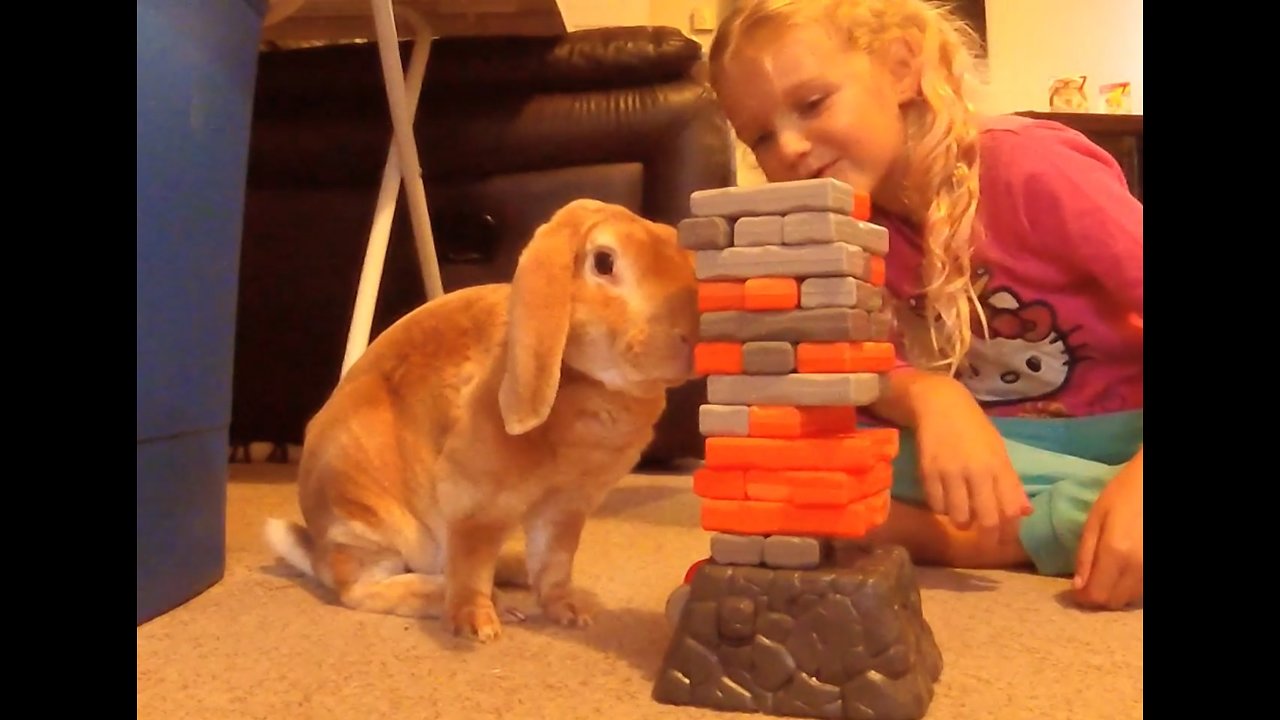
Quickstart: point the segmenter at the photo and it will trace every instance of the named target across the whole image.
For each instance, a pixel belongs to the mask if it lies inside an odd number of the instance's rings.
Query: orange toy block
[[[873,286],[881,287],[885,285],[886,279],[886,269],[885,258],[881,256],[870,256],[868,259],[868,283]]]
[[[877,373],[886,372],[891,369],[896,361],[896,352],[893,344],[888,342],[801,342],[796,345],[796,372],[805,373]]]
[[[884,523],[888,516],[890,497],[888,491],[883,491],[864,499],[844,506],[824,507],[802,507],[781,502],[745,500],[702,500],[700,516],[701,526],[706,531],[757,535],[782,534],[850,538],[860,538],[876,527]]]
[[[745,473],[740,470],[717,470],[703,467],[697,469],[693,474],[693,490],[696,496],[708,499],[739,500],[746,498],[745,487]]]
[[[880,462],[864,473],[852,473],[837,471],[778,471],[750,470],[745,472],[745,492],[747,500],[781,502],[800,507],[835,507],[844,506],[890,489],[892,484],[892,465],[888,462]]]
[[[744,284],[744,310],[788,310],[799,307],[799,284],[796,278],[784,277],[754,277],[746,280]]]
[[[880,434],[856,432],[848,435],[836,437],[769,438],[753,437],[708,437],[705,441],[704,466],[712,469],[735,470],[839,470],[851,472],[865,472],[878,462],[891,459],[890,447]]]
[[[888,460],[896,458],[899,452],[900,433],[897,428],[889,427],[862,428],[856,433],[870,442],[877,448],[880,455]]]
[[[745,283],[741,281],[705,281],[698,284],[698,312],[710,312],[728,310],[744,310]]]
[[[694,357],[695,373],[699,375],[718,374],[741,374],[743,370],[743,360],[742,343],[728,342],[708,342],[695,344]]]
[[[855,406],[751,406],[748,410],[748,435],[755,437],[794,438],[844,435],[852,433],[857,429],[857,411]]]
[[[853,198],[853,207],[850,214],[857,220],[868,221],[871,219],[872,209],[870,194],[862,191],[855,191]]]
[[[701,503],[700,512],[700,524],[704,530],[714,532],[725,532],[750,535],[759,535],[782,534],[787,523],[785,512],[789,509],[785,503],[760,501],[704,499]]]

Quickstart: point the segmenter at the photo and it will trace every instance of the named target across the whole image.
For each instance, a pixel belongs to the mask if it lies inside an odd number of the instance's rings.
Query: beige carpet
[[[637,720],[642,719],[703,720],[760,717],[657,704],[649,696],[669,635],[663,615],[664,602],[690,564],[707,553],[708,535],[698,528],[697,504],[686,475],[633,475],[617,488],[586,530],[576,577],[601,603],[594,626],[583,631],[549,627],[535,614],[490,646],[473,646],[445,635],[436,623],[362,614],[336,607],[272,561],[259,539],[262,519],[270,514],[296,517],[290,464],[232,465],[228,513],[228,566],[224,580],[191,602],[137,629],[138,717],[145,720],[217,719],[466,720]],[[946,663],[928,719],[1124,720],[1143,716],[1143,612],[1089,613],[1070,608],[1061,598],[1067,581],[1006,572],[965,572],[920,568],[924,608]]]

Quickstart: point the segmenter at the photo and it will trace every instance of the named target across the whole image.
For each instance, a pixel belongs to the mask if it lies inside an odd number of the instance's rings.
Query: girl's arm
[[[975,403],[967,389],[958,381],[946,375],[919,370],[909,365],[902,364],[886,374],[886,382],[881,397],[867,408],[872,414],[898,427],[912,429],[917,428],[922,407],[931,401],[946,400],[957,402],[968,400]]]
[[[875,415],[899,427],[914,430],[919,456],[917,471],[920,486],[927,504],[934,513],[948,516],[955,527],[965,529],[974,524],[986,536],[1009,542],[1016,536],[1017,520],[1031,512],[1030,502],[1005,450],[1002,438],[975,398],[963,384],[949,376],[902,366],[889,372],[881,397],[867,408]]]

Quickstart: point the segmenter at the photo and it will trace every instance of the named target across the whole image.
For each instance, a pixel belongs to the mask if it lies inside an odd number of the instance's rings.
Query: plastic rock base
[[[653,699],[660,703],[780,716],[861,720],[919,720],[926,715],[942,670],[942,656],[923,611],[914,567],[904,549],[896,544],[846,549],[816,569],[794,570],[705,562],[694,573],[688,595],[653,688]]]

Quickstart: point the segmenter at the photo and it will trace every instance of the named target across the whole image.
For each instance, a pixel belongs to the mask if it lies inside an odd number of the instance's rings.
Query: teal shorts
[[[1102,489],[1141,447],[1143,436],[1143,412],[1138,410],[1080,418],[991,418],[1003,438],[1013,466],[1021,478],[1034,512],[1022,521],[1020,531],[1021,544],[1040,574],[1058,576],[1073,574],[1076,553],[1088,514]],[[924,506],[926,502],[918,474],[918,456],[914,433],[903,429],[900,434],[900,451],[894,463],[893,499]]]

